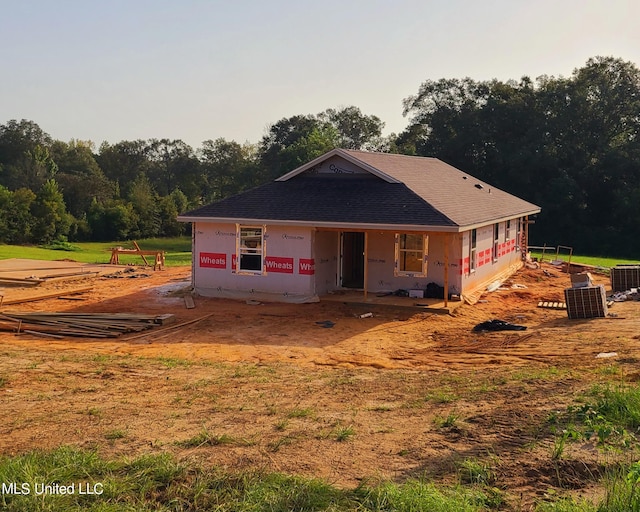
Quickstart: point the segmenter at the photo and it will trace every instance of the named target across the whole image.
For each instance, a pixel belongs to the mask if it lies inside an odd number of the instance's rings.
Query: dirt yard
[[[231,469],[261,469],[322,478],[341,487],[417,477],[458,484],[464,460],[481,461],[492,470],[493,486],[502,491],[512,510],[526,510],[549,495],[597,496],[601,491],[598,482],[604,462],[612,457],[588,443],[571,443],[559,461],[551,457],[555,441],[548,418],[580,400],[581,394],[597,382],[638,381],[640,302],[617,303],[610,310],[618,316],[603,319],[569,320],[565,311],[537,308],[538,300],[563,301],[563,289],[569,286],[569,276],[553,268],[520,271],[500,290],[484,295],[478,304],[461,306],[452,317],[405,309],[373,309],[373,318],[357,318],[364,309],[337,302],[300,305],[259,304],[195,297],[195,308],[186,310],[183,295],[189,291],[190,268],[171,268],[134,278],[61,281],[32,289],[4,289],[5,298],[94,286],[81,295],[3,306],[4,311],[68,311],[176,314],[176,324],[113,340],[72,338],[52,340],[26,334],[0,333],[0,454],[9,455],[68,444],[96,450],[107,457],[169,451],[181,459],[193,459]],[[527,331],[472,332],[475,324],[496,318],[527,326]],[[617,352],[616,358],[597,358],[598,353]],[[333,321],[333,328],[324,328],[316,322]],[[597,277],[597,282],[608,285],[608,278]]]

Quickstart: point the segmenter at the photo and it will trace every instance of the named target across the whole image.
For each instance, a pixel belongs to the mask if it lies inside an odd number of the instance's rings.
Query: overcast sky
[[[271,122],[297,114],[315,114],[329,108],[356,105],[366,114],[378,115],[386,124],[385,133],[402,131],[408,123],[402,115],[402,99],[416,93],[420,84],[428,79],[471,77],[476,80],[534,78],[540,75],[568,76],[593,56],[615,56],[640,66],[640,1],[636,0],[241,0],[20,0],[0,0],[0,125],[11,119],[31,119],[54,138],[67,141],[73,138],[96,142],[157,138],[181,139],[197,149],[204,140],[222,137],[240,142],[258,142]]]

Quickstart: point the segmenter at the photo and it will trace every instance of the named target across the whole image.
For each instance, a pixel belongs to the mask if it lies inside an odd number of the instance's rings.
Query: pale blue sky
[[[640,66],[639,0],[447,0],[274,0],[270,1],[166,0],[0,0],[0,123],[25,118],[36,122],[54,138],[66,141],[75,138],[96,142],[157,138],[181,139],[198,149],[204,139],[224,138],[258,143],[269,124],[296,114],[315,114],[327,108],[355,105],[367,114],[375,114],[386,123],[385,133],[402,131],[408,123],[402,116],[402,99],[414,93],[425,79],[470,77],[477,80],[496,78],[503,80],[544,75],[567,76],[595,55],[616,56]]]

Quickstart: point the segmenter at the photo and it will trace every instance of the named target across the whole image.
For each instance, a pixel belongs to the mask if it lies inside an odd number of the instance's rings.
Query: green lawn
[[[46,260],[53,260],[68,259],[86,263],[108,263],[111,255],[110,248],[119,246],[133,249],[133,244],[129,241],[123,242],[87,242],[69,244],[77,250],[60,250],[48,249],[36,246],[0,245],[0,259],[17,258],[22,258]],[[144,250],[166,250],[166,262],[167,266],[191,265],[191,237],[177,237],[175,238],[156,238],[139,240],[138,244]],[[142,258],[138,256],[120,256],[119,261],[123,264],[143,264]],[[152,264],[153,256],[146,258]]]
[[[640,264],[640,260],[632,260],[628,259],[599,256],[589,256],[572,254],[571,259],[571,263],[580,263],[597,267],[610,268],[620,264],[624,265],[635,264]],[[551,261],[556,259],[556,250],[545,252],[544,257],[544,261]],[[569,256],[568,252],[559,252],[558,259],[568,262]],[[540,259],[542,255],[541,251],[531,251],[532,257]]]

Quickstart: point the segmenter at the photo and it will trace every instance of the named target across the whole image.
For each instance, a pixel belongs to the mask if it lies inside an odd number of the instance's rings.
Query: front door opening
[[[346,288],[353,288],[360,289],[364,288],[364,232],[344,232],[342,235],[341,269],[342,273],[342,286]]]

